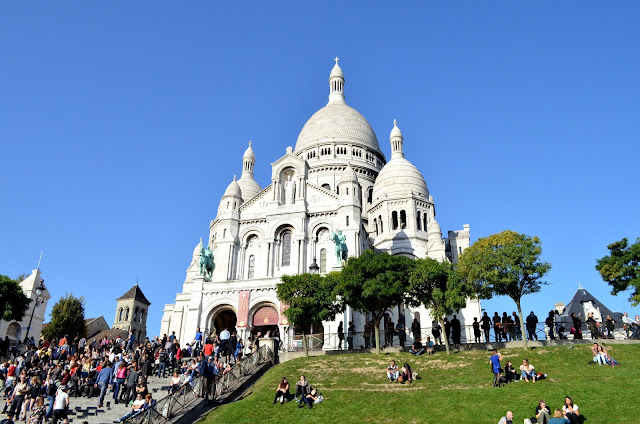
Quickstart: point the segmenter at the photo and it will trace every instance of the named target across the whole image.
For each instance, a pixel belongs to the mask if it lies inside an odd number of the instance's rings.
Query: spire
[[[344,85],[345,79],[342,70],[338,64],[339,58],[337,57],[333,60],[336,62],[331,72],[329,81],[330,87],[329,103],[344,103],[345,100],[344,95]]]
[[[397,121],[398,120],[394,119],[394,126],[390,134],[390,138],[392,154],[392,158],[404,158],[403,147],[403,138],[402,134],[400,130],[397,126]]]
[[[241,178],[246,176],[252,178],[253,178],[253,170],[255,162],[255,156],[254,152],[252,148],[252,142],[250,139],[248,147],[244,153],[243,158],[243,168]]]

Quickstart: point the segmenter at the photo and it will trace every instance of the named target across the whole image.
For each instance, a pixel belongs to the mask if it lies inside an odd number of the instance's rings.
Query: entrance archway
[[[279,313],[272,305],[263,305],[254,312],[252,320],[253,324],[253,330],[252,332],[255,336],[259,331],[264,336],[269,332],[273,336],[278,331]]]
[[[11,342],[15,342],[20,339],[21,327],[17,322],[14,322],[9,325],[7,329],[6,336]]]
[[[230,333],[236,331],[237,318],[236,314],[233,310],[229,308],[230,309],[224,309],[214,313],[211,319],[210,324],[211,333],[218,334],[226,328]]]

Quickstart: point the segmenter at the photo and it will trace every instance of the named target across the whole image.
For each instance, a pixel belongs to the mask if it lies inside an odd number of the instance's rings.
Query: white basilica
[[[245,340],[249,332],[256,333],[278,328],[285,344],[294,333],[282,311],[275,289],[282,275],[316,271],[322,273],[340,269],[330,234],[339,230],[346,236],[349,256],[359,256],[366,248],[419,258],[425,257],[454,262],[469,244],[469,225],[464,225],[462,230],[448,232],[445,239],[437,222],[434,200],[420,171],[404,157],[402,133],[395,122],[390,134],[391,158],[387,163],[372,127],[360,113],[346,104],[344,94],[345,78],[337,60],[329,79],[329,102],[308,120],[300,132],[294,149],[288,147],[285,154],[272,163],[271,184],[262,189],[254,179],[253,171],[256,158],[250,143],[242,158],[242,173],[240,179],[233,178],[221,199],[215,219],[210,222],[208,245],[213,252],[215,267],[211,278],[200,274],[199,264],[203,241],[196,246],[183,286],[174,303],[165,305],[160,333],[169,335],[173,330],[183,344],[193,341],[197,326],[207,333],[235,328]],[[416,316],[424,328],[431,327],[431,318],[425,309],[401,305],[388,313],[394,321],[404,317],[408,329]],[[314,332],[336,333],[339,321],[353,321],[359,333],[368,318],[348,308],[344,313]],[[480,317],[479,301],[471,301],[458,317],[464,325],[470,325],[474,316]],[[411,343],[412,338],[409,330],[406,343]]]

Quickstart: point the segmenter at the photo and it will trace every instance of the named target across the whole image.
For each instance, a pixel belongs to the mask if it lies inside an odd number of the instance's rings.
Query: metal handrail
[[[154,405],[123,421],[127,424],[157,424],[168,422],[177,414],[186,408],[195,401],[202,400],[203,386],[207,384],[207,377],[199,376],[190,382],[186,383],[178,390],[157,401]],[[242,361],[235,364],[226,374],[215,377],[213,382],[216,398],[225,395],[233,391],[237,382],[243,377],[252,373],[266,363],[274,361],[274,353],[267,345],[263,345],[259,349],[245,357]]]

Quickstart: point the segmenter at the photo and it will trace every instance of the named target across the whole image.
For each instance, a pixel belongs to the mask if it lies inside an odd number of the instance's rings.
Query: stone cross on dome
[[[337,65],[338,65],[338,61],[340,60],[337,56],[334,60],[336,64]]]

